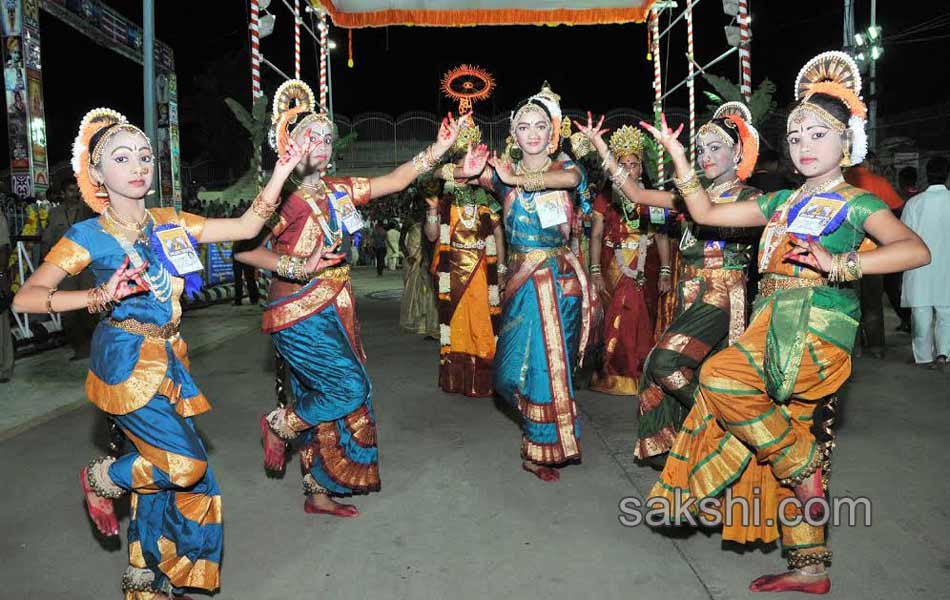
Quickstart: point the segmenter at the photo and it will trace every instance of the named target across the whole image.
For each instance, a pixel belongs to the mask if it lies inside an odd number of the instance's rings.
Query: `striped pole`
[[[251,57],[252,100],[252,102],[262,95],[261,86],[260,68],[261,60],[259,29],[259,5],[258,0],[250,0],[250,21],[249,25],[250,35]]]
[[[300,80],[301,76],[301,28],[300,5],[299,0],[294,0],[294,56],[295,78]]]
[[[752,93],[751,82],[751,69],[750,46],[751,48],[750,20],[748,10],[748,0],[739,0],[737,18],[740,30],[739,54],[741,75],[740,86],[741,93],[747,103],[750,101]]]
[[[250,0],[250,21],[249,25],[251,53],[251,66],[252,96],[251,109],[252,115],[254,105],[262,95],[260,68],[262,56],[260,50],[259,23],[259,5],[258,0]],[[255,163],[257,167],[257,184],[258,190],[263,189],[263,181],[262,148],[258,145],[253,148]]]
[[[651,27],[652,29],[652,53],[654,65],[654,83],[653,85],[655,93],[654,112],[654,122],[659,127],[660,115],[662,111],[662,77],[660,53],[659,19],[660,13],[655,9],[651,11],[652,17]],[[657,143],[657,165],[658,185],[662,186],[665,181],[664,152],[663,146]]]
[[[320,16],[320,73],[319,77],[320,97],[320,104],[324,111],[328,111],[328,59],[329,45],[327,15],[324,10]]]
[[[686,14],[687,38],[688,70],[689,112],[689,124],[690,158],[691,164],[695,164],[696,144],[695,140],[696,132],[696,115],[695,92],[694,67],[695,58],[694,55],[694,38],[693,23],[692,2],[688,0]]]

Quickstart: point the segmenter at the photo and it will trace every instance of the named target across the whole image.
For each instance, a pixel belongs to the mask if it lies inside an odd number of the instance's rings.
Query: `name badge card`
[[[566,207],[568,199],[566,193],[561,191],[551,191],[536,195],[536,208],[542,228],[548,228],[558,226],[568,222]]]
[[[335,212],[338,220],[342,225],[346,233],[353,234],[361,230],[364,226],[364,222],[351,197],[346,192],[333,192],[330,201]]]
[[[666,223],[667,214],[667,210],[663,208],[649,206],[650,222],[653,224],[662,225]]]
[[[177,226],[157,231],[156,235],[164,251],[165,256],[177,271],[176,275],[180,276],[201,271],[203,267],[195,249],[189,239],[187,233],[183,227]]]
[[[804,198],[789,210],[787,231],[796,235],[805,236],[809,235],[818,237],[829,234],[838,228],[844,220],[847,214],[847,202],[837,194],[819,194]]]

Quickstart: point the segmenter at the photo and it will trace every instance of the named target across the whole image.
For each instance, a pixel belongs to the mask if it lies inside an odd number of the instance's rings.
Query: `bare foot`
[[[313,514],[326,514],[339,517],[348,518],[354,518],[360,515],[359,511],[356,506],[339,503],[333,500],[326,494],[312,494],[307,497],[304,508],[306,513]]]
[[[559,472],[557,469],[550,467],[536,464],[528,461],[523,461],[522,468],[526,471],[530,472],[543,481],[550,482],[555,482],[559,480]]]
[[[749,590],[755,592],[780,592],[791,591],[815,594],[827,594],[831,588],[831,582],[826,571],[820,571],[812,573],[801,571],[790,571],[784,573],[762,576],[754,580],[750,585]]]
[[[267,421],[266,416],[262,416],[260,423],[263,447],[264,449],[264,463],[265,469],[269,471],[282,472],[285,470],[286,458],[285,454],[286,450],[286,443],[278,436],[271,429]]]
[[[106,536],[117,536],[119,532],[118,522],[112,500],[98,496],[92,489],[88,482],[87,467],[81,470],[81,484],[84,494],[88,515],[95,525],[99,532]]]

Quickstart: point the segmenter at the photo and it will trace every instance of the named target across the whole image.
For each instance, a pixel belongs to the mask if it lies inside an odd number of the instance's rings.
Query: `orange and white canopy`
[[[349,28],[380,27],[394,25],[408,25],[450,27],[484,25],[586,25],[643,22],[655,0],[538,0],[534,1],[508,0],[309,0],[316,6],[323,6],[338,27]]]

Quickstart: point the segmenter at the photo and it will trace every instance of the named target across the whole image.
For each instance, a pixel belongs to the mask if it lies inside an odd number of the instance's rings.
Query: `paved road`
[[[342,598],[393,599],[575,599],[725,599],[754,597],[745,590],[750,579],[782,565],[774,547],[744,554],[723,547],[718,535],[699,532],[664,535],[644,527],[624,528],[618,524],[618,500],[650,490],[655,474],[631,463],[636,407],[632,400],[578,391],[584,422],[584,464],[564,469],[560,484],[542,483],[519,470],[517,424],[492,401],[443,395],[435,389],[436,344],[398,331],[398,301],[366,298],[366,293],[398,286],[396,274],[377,280],[363,272],[357,282],[363,336],[369,354],[379,426],[383,492],[356,499],[364,515],[347,521],[305,515],[295,460],[282,480],[267,479],[262,472],[256,419],[273,404],[269,340],[252,329],[257,310],[219,307],[193,313],[189,321],[230,319],[226,336],[219,327],[191,327],[199,337],[192,370],[216,409],[199,419],[223,493],[226,528],[222,599]],[[855,379],[846,389],[832,491],[841,495],[869,496],[873,502],[873,527],[834,528],[832,542],[836,555],[831,598],[943,598],[950,583],[950,550],[947,499],[950,489],[942,464],[950,415],[950,373],[937,374],[903,365],[909,353],[902,335],[886,361],[859,359]],[[82,383],[70,370],[75,387],[51,418],[30,418],[0,440],[0,477],[7,489],[0,498],[0,598],[85,599],[119,597],[118,580],[125,563],[125,544],[100,545],[85,518],[77,471],[106,441],[102,418],[88,404],[72,408]],[[62,383],[39,382],[34,392]],[[12,407],[21,401],[0,390]]]

